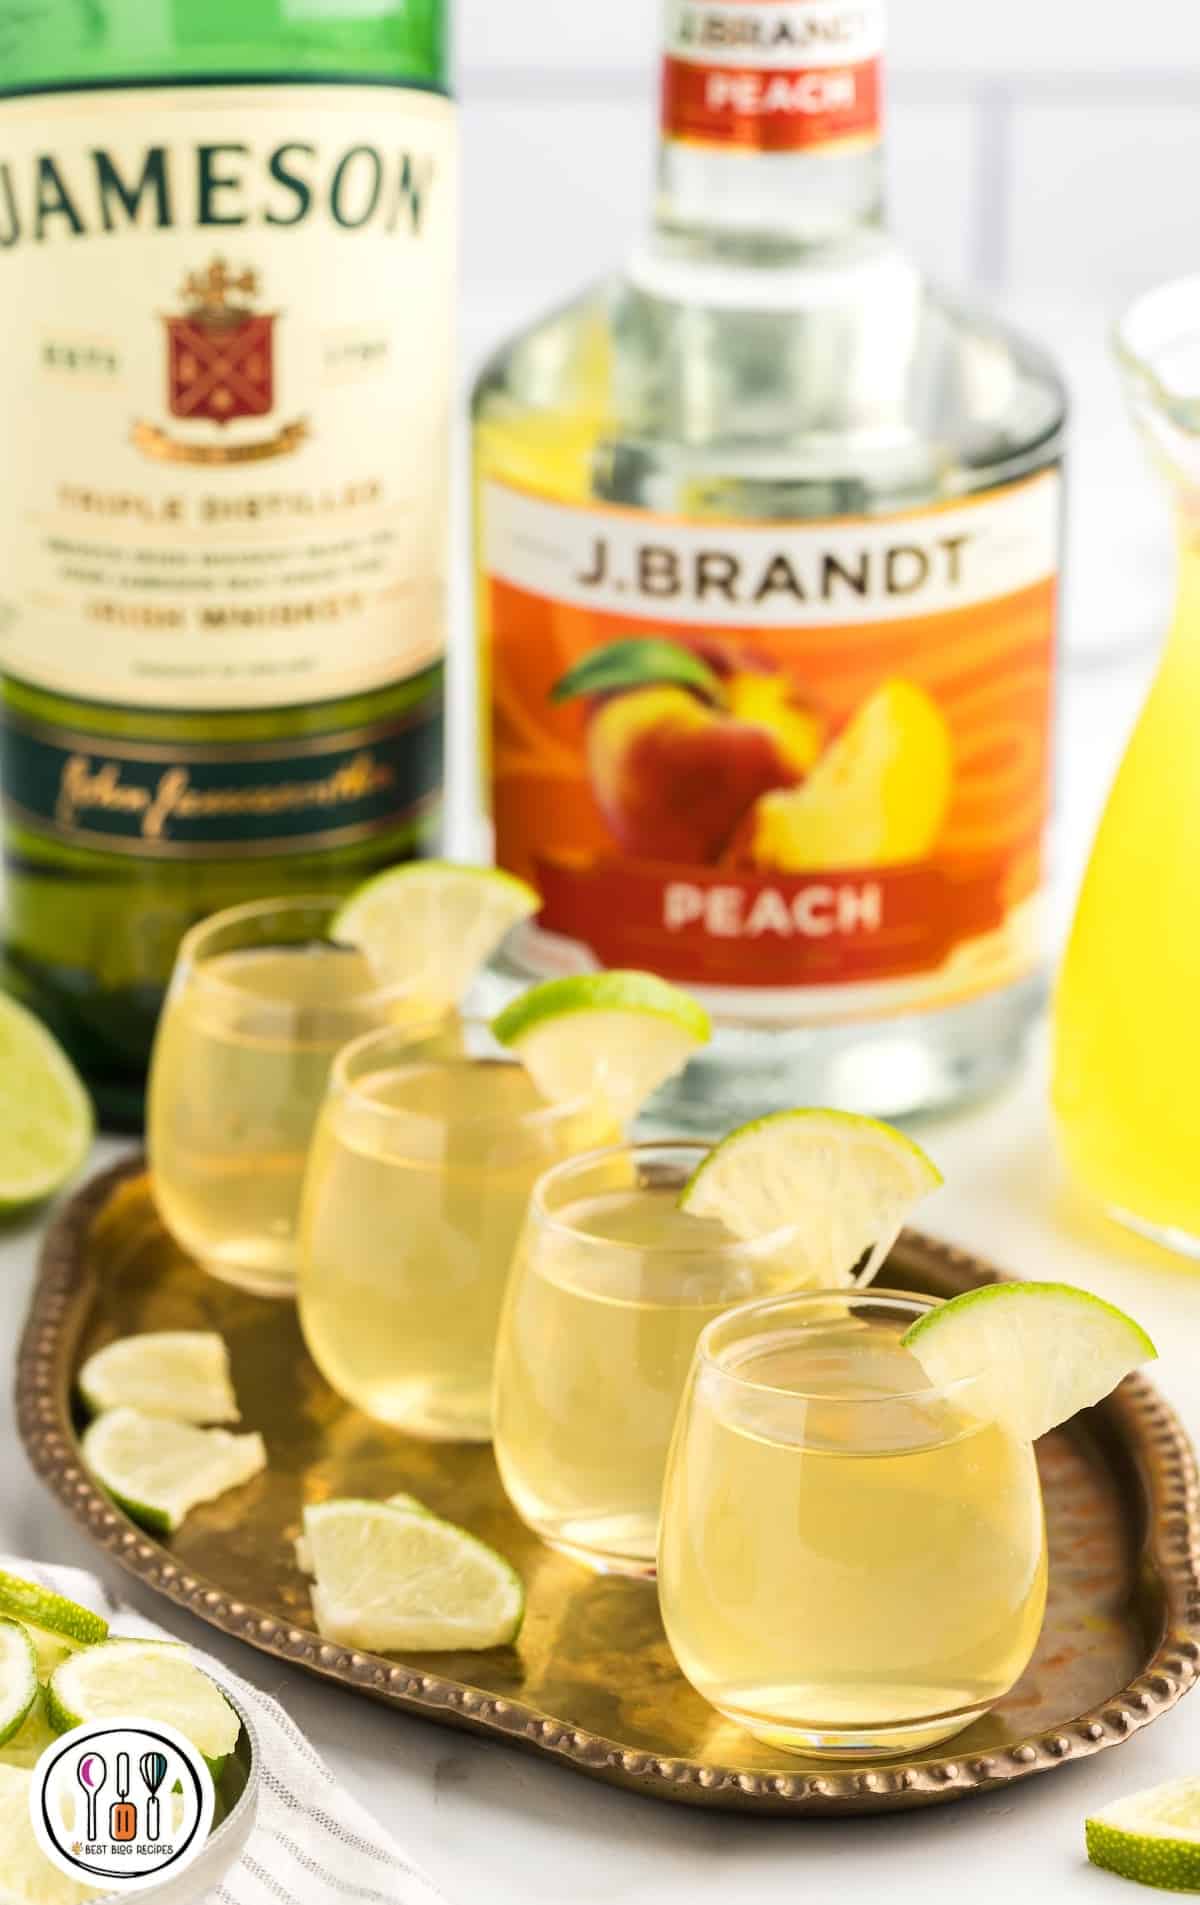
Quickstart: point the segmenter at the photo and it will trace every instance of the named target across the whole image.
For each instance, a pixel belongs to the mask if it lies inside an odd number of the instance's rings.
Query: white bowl
[[[256,1823],[260,1791],[261,1751],[256,1729],[241,1704],[222,1686],[221,1691],[239,1715],[243,1732],[232,1757],[245,1771],[245,1784],[233,1806],[209,1838],[198,1858],[179,1875],[165,1878],[162,1883],[134,1893],[107,1894],[92,1901],[92,1905],[130,1905],[131,1899],[151,1905],[201,1905],[237,1865]]]

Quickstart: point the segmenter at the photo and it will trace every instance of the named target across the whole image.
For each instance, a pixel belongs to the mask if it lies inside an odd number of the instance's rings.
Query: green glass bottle
[[[149,1041],[180,933],[203,914],[253,896],[347,889],[382,865],[431,848],[437,836],[441,779],[448,431],[456,229],[454,116],[446,91],[448,0],[38,0],[4,23],[0,132],[0,784],[5,814],[7,981],[55,1028],[88,1077],[109,1123],[136,1124]]]

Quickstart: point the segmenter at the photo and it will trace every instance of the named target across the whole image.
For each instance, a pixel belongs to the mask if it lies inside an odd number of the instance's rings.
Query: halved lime
[[[541,899],[528,884],[500,870],[436,861],[405,863],[373,877],[349,897],[331,924],[334,939],[363,949],[375,970],[393,984],[411,984],[415,996],[432,1008],[456,1005],[512,927],[539,910]]]
[[[241,1732],[240,1718],[213,1681],[190,1662],[183,1647],[155,1640],[113,1638],[70,1659],[55,1672],[47,1690],[47,1712],[51,1724],[59,1734],[85,1722],[133,1716],[166,1722],[178,1729],[203,1755],[217,1779]]]
[[[1123,1311],[1082,1289],[1054,1283],[1011,1282],[970,1291],[921,1316],[901,1339],[938,1387],[973,1377],[965,1402],[972,1412],[1001,1423],[1020,1439],[1032,1441],[1105,1396],[1138,1365],[1156,1358],[1157,1350],[1147,1334]]]
[[[429,1515],[433,1512],[415,1497],[402,1491],[386,1497],[386,1505],[420,1515]],[[302,1533],[293,1542],[296,1563],[301,1572],[310,1575],[314,1573],[311,1547],[306,1534]],[[369,1501],[362,1501],[359,1505],[369,1507],[377,1505]]]
[[[31,1771],[22,1766],[0,1763],[0,1905],[79,1905],[98,1896],[96,1885],[73,1881],[50,1862],[37,1843],[31,1823]]]
[[[45,1690],[39,1686],[29,1713],[20,1727],[0,1748],[0,1765],[32,1768],[46,1748],[57,1736],[47,1717]],[[4,1895],[0,1889],[0,1901]]]
[[[58,1189],[80,1168],[88,1153],[94,1133],[94,1114],[89,1096],[67,1056],[39,1019],[9,996],[0,993],[0,1212],[14,1212],[42,1201]]]
[[[305,1509],[304,1523],[315,1579],[311,1594],[318,1631],[336,1644],[382,1652],[481,1650],[511,1644],[518,1634],[524,1611],[524,1590],[518,1575],[500,1555],[464,1530],[426,1513],[416,1513],[391,1504],[348,1500],[327,1502]]]
[[[18,1620],[30,1631],[36,1651],[44,1638],[48,1652],[53,1642],[71,1649],[103,1641],[108,1635],[108,1623],[103,1617],[64,1596],[23,1578],[0,1571],[0,1616]]]
[[[155,1533],[175,1531],[191,1509],[245,1483],[267,1466],[266,1453],[261,1434],[234,1434],[219,1428],[202,1428],[150,1416],[129,1407],[101,1414],[88,1428],[81,1442],[82,1458],[100,1483],[133,1520]]]
[[[39,1689],[33,1643],[26,1629],[16,1620],[0,1619],[0,1745],[4,1744],[20,1731],[35,1704]]]
[[[711,1022],[706,1011],[686,992],[652,975],[639,972],[609,971],[550,980],[532,988],[505,1008],[492,1023],[493,1035],[520,1058],[543,1095],[555,1104],[601,1096],[621,1124],[631,1121],[658,1087],[684,1067],[691,1055],[711,1038]]]
[[[1175,1779],[1117,1802],[1085,1820],[1085,1839],[1089,1859],[1096,1866],[1142,1884],[1175,1891],[1200,1891],[1200,1777]]]
[[[747,1124],[716,1145],[681,1192],[679,1204],[696,1215],[717,1219],[738,1238],[753,1239],[794,1228],[797,1238],[787,1253],[798,1265],[797,1287],[840,1288],[872,1281],[916,1203],[942,1183],[940,1173],[919,1147],[894,1128],[868,1117],[828,1110],[808,1109],[777,1113]],[[870,1257],[856,1278],[854,1272],[869,1251]]]
[[[219,1333],[195,1331],[159,1331],[118,1339],[93,1354],[81,1368],[78,1381],[83,1401],[94,1414],[127,1406],[140,1410],[143,1414],[197,1424],[218,1424],[239,1421],[240,1413],[231,1381],[228,1348]]]

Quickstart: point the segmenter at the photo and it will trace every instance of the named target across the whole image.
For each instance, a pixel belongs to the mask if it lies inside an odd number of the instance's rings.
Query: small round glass
[[[558,1167],[536,1184],[510,1278],[498,1344],[494,1411],[497,1464],[505,1487],[520,1516],[544,1541],[595,1568],[646,1576],[654,1572],[662,1474],[676,1408],[697,1338],[704,1326],[732,1304],[790,1286],[796,1275],[786,1249],[794,1230],[748,1242],[737,1239],[718,1222],[679,1210],[678,1194],[709,1152],[704,1145],[676,1142],[623,1146]]]
[[[1033,1654],[1043,1620],[1047,1579],[1045,1522],[1034,1450],[974,1409],[976,1378],[938,1389],[900,1340],[911,1323],[934,1306],[933,1299],[873,1290],[799,1295],[745,1306],[712,1324],[700,1338],[674,1435],[664,1488],[659,1566],[660,1603],[668,1639],[685,1676],[714,1707],[764,1742],[806,1754],[856,1760],[917,1752],[961,1731],[1013,1688]]]
[[[422,1040],[387,1031],[356,1041],[337,1058],[310,1157],[301,1220],[300,1320],[311,1355],[332,1386],[369,1415],[416,1435],[483,1442],[491,1436],[491,1392],[496,1333],[504,1285],[532,1186],[548,1165],[619,1136],[607,1111],[590,1101],[556,1105],[543,1100],[524,1067],[497,1047],[483,1024],[467,1021]]]
[[[211,1274],[259,1294],[286,1295],[295,1290],[296,1226],[305,1158],[333,1059],[346,1042],[371,1029],[405,1020],[430,1025],[441,1017],[406,986],[382,983],[361,950],[338,944],[331,933],[339,902],[321,896],[242,905],[213,916],[190,930],[181,944],[153,1049],[148,1095],[147,1138],[154,1194],[163,1221],[177,1242]]]

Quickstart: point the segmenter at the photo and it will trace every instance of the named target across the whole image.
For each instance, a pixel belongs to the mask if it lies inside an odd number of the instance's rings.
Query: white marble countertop
[[[928,1812],[849,1822],[790,1823],[706,1815],[621,1794],[512,1751],[394,1714],[317,1684],[165,1607],[107,1566],[109,1585],[278,1696],[351,1788],[428,1868],[454,1905],[545,1905],[603,1900],[633,1905],[752,1905],[775,1894],[843,1905],[886,1897],[893,1905],[958,1905],[967,1880],[981,1905],[1009,1897],[1019,1883],[1033,1896],[1077,1903],[1115,1897],[1116,1881],[1087,1867],[1082,1850],[1082,1819],[1093,1808],[1164,1778],[1200,1771],[1200,1695],[1116,1751],[1002,1793]],[[923,1214],[927,1227],[1024,1273],[1080,1282],[1133,1310],[1163,1346],[1157,1381],[1200,1436],[1200,1272],[1132,1240],[1078,1201],[1056,1165],[1045,1101],[1043,1067],[1036,1052],[1017,1081],[984,1105],[925,1125],[921,1136],[944,1170],[948,1186]],[[1098,394],[1081,428],[1082,467],[1076,566],[1096,552],[1096,569],[1080,578],[1073,609],[1083,626],[1065,682],[1058,919],[1064,920],[1100,804],[1150,674],[1154,653],[1145,645],[1168,589],[1154,506],[1138,488],[1131,511],[1109,462],[1111,404],[1101,365],[1086,381]],[[27,1470],[10,1423],[5,1483],[0,1499],[0,1549],[52,1561],[105,1567]],[[41,1227],[33,1224],[0,1236],[0,1348],[15,1344],[24,1314]],[[1063,343],[1079,335],[1078,362],[1097,358],[1098,320],[1077,333],[1048,306],[1041,315]],[[1096,579],[1119,566],[1128,627],[1113,623],[1111,593]],[[95,1163],[117,1156],[120,1146],[102,1141]]]

